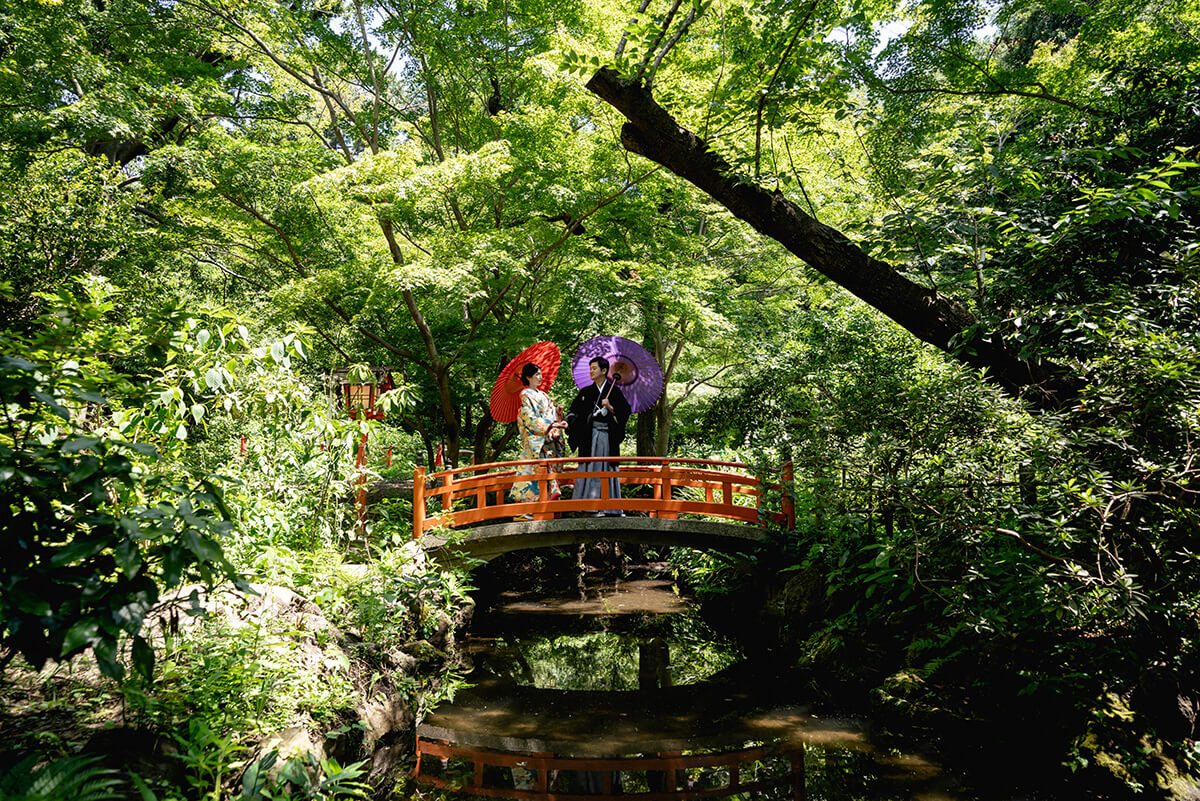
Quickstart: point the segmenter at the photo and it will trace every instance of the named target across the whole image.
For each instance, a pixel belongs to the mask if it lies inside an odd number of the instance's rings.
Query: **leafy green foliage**
[[[291,801],[367,801],[370,797],[371,787],[361,780],[366,775],[365,760],[343,766],[333,759],[319,759],[310,753],[285,762],[275,779],[266,782],[262,780],[265,758],[258,763],[254,783],[249,784],[243,779],[243,792],[238,801],[254,801],[259,798],[270,799],[287,799]]]
[[[229,107],[222,79],[228,76],[230,56],[215,49],[210,29],[201,23],[204,14],[190,7],[169,8],[151,3],[98,3],[87,0],[52,3],[22,0],[4,7],[2,22],[6,45],[0,58],[0,90],[11,100],[0,114],[0,128],[6,141],[18,146],[8,156],[26,164],[41,152],[53,150],[65,140],[74,141],[90,153],[123,164],[145,151],[148,143],[186,136],[190,126],[215,109]],[[162,91],[145,91],[150,86]]]
[[[207,582],[233,575],[221,547],[231,525],[218,488],[205,478],[189,484],[147,475],[137,462],[158,455],[153,445],[125,440],[110,429],[93,429],[87,418],[110,404],[104,389],[128,390],[127,380],[100,364],[68,358],[82,345],[75,317],[98,319],[105,311],[103,304],[79,304],[63,292],[44,332],[34,339],[4,337],[5,356],[0,357],[0,391],[4,412],[0,439],[0,503],[6,512],[0,525],[4,550],[0,579],[4,644],[36,666],[92,650],[105,673],[117,677],[124,671],[118,647],[129,638],[133,665],[146,677],[152,672],[154,653],[140,633],[142,621],[164,588],[174,587],[195,575]]]
[[[0,168],[0,195],[6,212],[0,222],[0,279],[11,286],[0,305],[11,328],[17,330],[34,323],[44,304],[38,293],[59,291],[60,287],[68,287],[83,270],[117,280],[128,278],[145,255],[144,249],[129,244],[136,236],[135,209],[144,199],[144,193],[117,189],[121,173],[101,160],[76,152],[62,152],[39,160],[23,170]]]
[[[246,733],[268,733],[285,727],[303,716],[329,725],[355,695],[348,673],[349,661],[345,654],[328,641],[328,632],[293,631],[286,622],[268,618],[239,625],[216,619],[198,622],[167,645],[160,670],[144,698],[148,713],[168,729],[188,719],[195,725],[207,725],[214,733],[235,732],[233,743],[239,745]],[[198,742],[199,753],[208,753],[206,743]],[[311,643],[321,645],[319,658]]]
[[[360,780],[366,773],[363,761],[343,766],[332,758],[320,758],[308,752],[281,760],[278,749],[271,749],[257,759],[246,759],[248,749],[231,738],[220,736],[201,721],[190,723],[188,737],[179,737],[181,759],[189,768],[188,781],[204,801],[219,801],[227,798],[235,801],[366,801],[370,787]],[[228,789],[239,772],[241,792],[235,795]],[[145,800],[156,801],[153,793],[142,783],[139,787]]]
[[[7,801],[58,801],[63,798],[78,801],[114,801],[121,798],[125,783],[117,771],[101,765],[98,756],[69,756],[39,765],[39,756],[25,758],[0,778],[0,799]]]

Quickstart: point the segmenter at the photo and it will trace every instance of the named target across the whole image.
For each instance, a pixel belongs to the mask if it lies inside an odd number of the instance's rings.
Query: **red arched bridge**
[[[768,528],[794,529],[794,508],[788,488],[792,482],[792,465],[786,462],[775,477],[759,478],[743,463],[685,458],[629,457],[524,460],[471,465],[428,474],[419,466],[414,473],[413,534],[434,551],[453,539],[454,549],[483,560],[513,550],[614,539],[658,545],[679,545],[717,551],[741,551],[764,540]],[[572,498],[575,482],[584,477],[601,479],[601,498]],[[536,482],[539,498],[531,502],[515,502],[508,497],[514,483]],[[551,481],[557,480],[563,495],[550,501]],[[617,479],[621,493],[611,497],[609,478]],[[598,463],[604,466],[603,472],[580,470]],[[518,474],[518,468],[533,465],[534,474]],[[621,516],[592,517],[604,511],[625,513]],[[444,529],[469,532],[448,537]]]

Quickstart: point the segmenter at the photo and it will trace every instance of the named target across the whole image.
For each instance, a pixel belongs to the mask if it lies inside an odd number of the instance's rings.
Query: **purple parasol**
[[[578,388],[583,388],[592,383],[589,373],[589,361],[597,356],[606,358],[610,364],[609,377],[617,383],[629,403],[633,413],[638,413],[652,407],[662,394],[664,387],[664,374],[655,357],[639,344],[623,337],[606,335],[594,337],[584,342],[575,353],[572,363],[572,376]]]

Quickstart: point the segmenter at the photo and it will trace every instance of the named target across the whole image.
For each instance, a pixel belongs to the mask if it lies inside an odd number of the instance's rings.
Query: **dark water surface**
[[[581,577],[574,588],[553,592],[503,592],[480,613],[464,646],[472,669],[467,678],[471,685],[431,712],[418,728],[418,782],[475,796],[538,799],[588,799],[610,797],[645,799],[724,798],[967,801],[973,798],[956,778],[925,757],[879,745],[859,721],[824,717],[807,704],[802,679],[744,659],[736,645],[711,631],[671,580],[649,570],[618,581]]]

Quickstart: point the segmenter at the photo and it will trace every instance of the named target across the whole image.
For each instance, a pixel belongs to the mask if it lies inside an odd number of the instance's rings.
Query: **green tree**
[[[598,148],[606,133],[585,124],[583,96],[553,72],[543,53],[552,46],[556,24],[584,25],[576,6],[461,10],[440,7],[357,6],[319,14],[274,5],[199,3],[195,7],[219,22],[227,49],[253,68],[256,92],[241,101],[226,130],[215,126],[151,157],[143,177],[172,197],[169,214],[203,236],[191,246],[208,262],[271,297],[279,314],[301,314],[327,334],[327,341],[346,358],[377,360],[376,355],[415,367],[436,411],[436,429],[447,438],[449,461],[457,461],[463,413],[453,377],[483,337],[502,341],[501,353],[525,344],[520,320],[543,311],[563,258],[586,258],[585,221],[639,180],[610,150]],[[362,339],[349,345],[338,341],[341,328]]]
[[[231,527],[219,488],[207,478],[157,474],[146,467],[161,454],[153,439],[125,437],[119,413],[123,400],[142,396],[142,390],[100,354],[120,353],[141,343],[104,319],[113,308],[102,283],[92,283],[90,300],[78,301],[66,289],[45,298],[51,306],[32,336],[3,335],[4,355],[0,360],[4,410],[0,447],[0,503],[5,511],[1,533],[4,550],[0,578],[5,664],[19,653],[38,668],[49,660],[65,660],[91,648],[104,673],[118,677],[123,671],[122,644],[128,640],[133,664],[144,677],[153,671],[154,653],[141,632],[143,621],[163,591],[196,577],[208,582],[234,577],[221,547]],[[142,418],[164,433],[159,443],[186,436],[188,410],[170,402]]]

